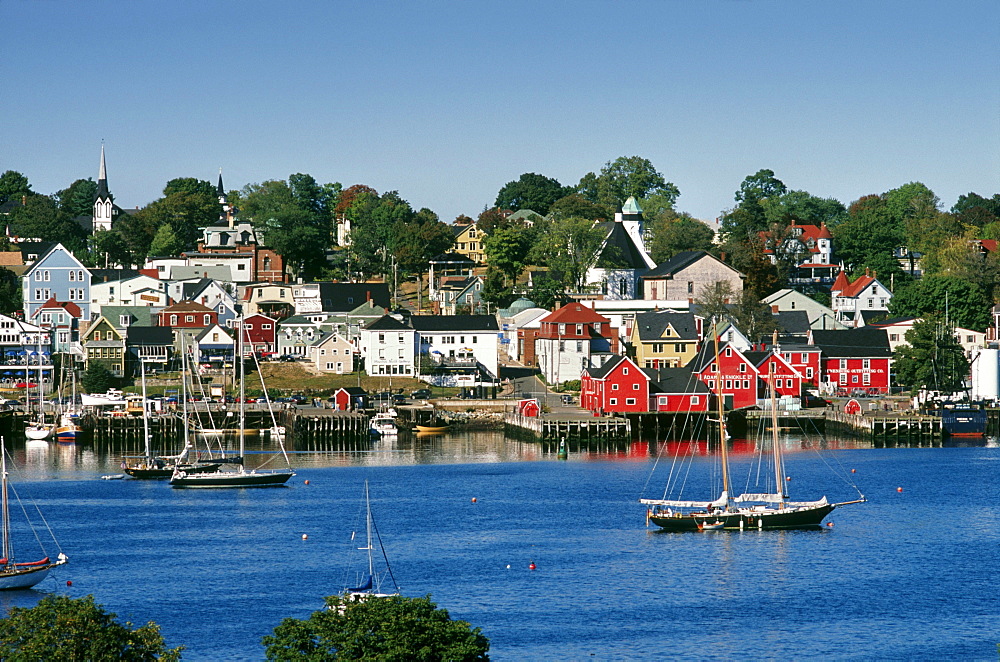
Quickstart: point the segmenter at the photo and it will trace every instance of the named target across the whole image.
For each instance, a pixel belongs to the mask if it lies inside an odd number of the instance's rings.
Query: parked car
[[[277,360],[283,362],[292,362],[296,361],[298,357],[288,354],[283,354],[278,357]]]
[[[299,394],[295,394],[289,397],[289,400],[298,405],[305,404],[311,401],[310,399],[303,395]]]
[[[382,404],[387,404],[392,402],[394,394],[390,391],[384,391],[376,393],[372,397],[372,401]]]
[[[830,401],[815,395],[807,393],[801,397],[801,404],[803,408],[820,407],[826,407],[830,402]]]
[[[406,397],[401,394],[394,394],[391,399],[392,404],[397,405],[401,405],[406,404]]]
[[[423,388],[415,390],[410,394],[413,399],[418,399],[425,400],[431,398],[431,390],[426,388]]]

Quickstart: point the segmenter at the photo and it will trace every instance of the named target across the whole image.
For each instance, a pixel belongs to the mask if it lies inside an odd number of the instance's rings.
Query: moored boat
[[[987,413],[984,409],[976,409],[972,407],[956,407],[943,409],[940,416],[943,430],[945,434],[951,437],[981,437],[986,435]]]
[[[398,427],[395,418],[395,413],[391,410],[388,411],[376,413],[370,421],[370,430],[371,434],[386,437],[394,436],[398,435]]]

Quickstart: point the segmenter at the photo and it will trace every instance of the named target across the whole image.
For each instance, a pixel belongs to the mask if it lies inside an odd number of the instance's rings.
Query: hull
[[[166,479],[171,477],[174,472],[174,466],[155,466],[149,467],[144,463],[134,465],[123,465],[123,471],[130,476],[137,479]],[[205,463],[207,464],[186,465],[182,465],[178,468],[189,474],[216,472],[220,468],[221,464],[217,463]]]
[[[667,531],[695,531],[704,530],[707,523],[711,529],[718,521],[722,523],[722,529],[733,530],[809,529],[821,527],[823,519],[836,508],[836,504],[827,504],[822,506],[777,510],[755,511],[749,510],[717,514],[700,513],[667,515],[663,514],[649,514],[649,521]]]
[[[10,571],[4,570],[0,572],[0,590],[10,590],[25,589],[33,587],[39,583],[47,577],[50,565],[46,565],[36,568],[31,568],[17,569]]]
[[[415,428],[418,432],[443,432],[448,430],[450,426],[430,426],[416,425]]]
[[[75,425],[70,426],[61,426],[56,429],[56,437],[59,442],[68,443],[75,442],[80,432],[80,428]]]
[[[173,476],[170,480],[170,486],[177,488],[226,488],[282,486],[295,474],[291,471],[264,472],[263,473],[241,471],[239,472],[221,472],[194,474],[181,472]]]
[[[950,437],[973,437],[986,436],[987,415],[986,410],[968,409],[943,410],[941,417],[943,430]]]
[[[54,426],[50,425],[33,425],[25,428],[24,434],[27,438],[33,440],[44,440],[50,438],[54,430]]]

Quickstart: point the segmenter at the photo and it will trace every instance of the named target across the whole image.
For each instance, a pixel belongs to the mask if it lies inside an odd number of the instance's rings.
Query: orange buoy
[[[72,586],[72,582],[71,580],[67,580],[66,585],[68,586]]]
[[[472,503],[476,503],[477,502],[477,498],[475,497],[474,496],[471,500]]]
[[[529,570],[534,570],[536,569],[536,565],[532,560],[529,565]]]
[[[856,469],[852,469],[851,472],[852,473],[856,473]]]
[[[897,492],[901,493],[902,491],[903,493],[903,488],[901,487],[897,487]]]
[[[789,475],[787,478],[786,476],[786,481],[791,481],[791,477]]]
[[[305,485],[309,485],[310,483],[310,482],[307,478],[304,482]]]
[[[827,526],[832,528],[834,526],[833,522],[827,522]]]

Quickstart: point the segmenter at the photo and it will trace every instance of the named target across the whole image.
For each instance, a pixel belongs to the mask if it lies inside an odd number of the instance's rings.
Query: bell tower
[[[99,176],[97,184],[98,187],[94,203],[93,212],[93,229],[94,231],[111,229],[116,211],[113,197],[109,191],[107,181],[104,145],[102,142]]]

